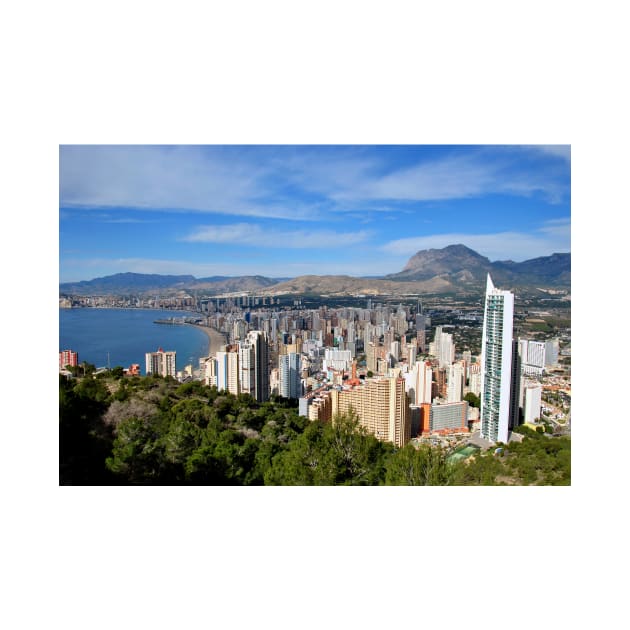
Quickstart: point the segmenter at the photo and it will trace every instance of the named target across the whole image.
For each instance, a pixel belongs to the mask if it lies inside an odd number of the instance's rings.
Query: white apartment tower
[[[455,349],[453,342],[452,334],[444,333],[441,326],[436,327],[434,340],[430,345],[429,352],[439,360],[439,367],[447,367],[454,361]]]
[[[518,339],[519,356],[521,361],[521,368],[523,373],[530,376],[542,376],[544,371],[545,363],[545,342],[536,341],[525,339]]]
[[[523,422],[528,423],[534,422],[540,419],[542,403],[542,385],[539,383],[528,383],[524,386],[523,393]]]
[[[237,352],[233,351],[220,351],[216,353],[216,385],[218,390],[224,390],[237,396],[240,393],[239,382],[239,356]]]
[[[301,397],[301,368],[300,355],[296,353],[288,353],[279,357],[279,379],[280,383],[279,390],[280,396],[285,398],[298,399]]]
[[[513,337],[514,295],[510,292],[495,288],[488,273],[482,337],[481,422],[481,436],[492,442],[507,442],[509,431],[518,420],[518,387],[513,386],[516,352]]]
[[[463,389],[465,381],[465,364],[462,360],[449,366],[447,386],[447,403],[461,402],[463,397]]]
[[[432,402],[432,379],[433,371],[430,362],[417,361],[415,365],[416,376],[415,391],[415,404],[418,405]]]

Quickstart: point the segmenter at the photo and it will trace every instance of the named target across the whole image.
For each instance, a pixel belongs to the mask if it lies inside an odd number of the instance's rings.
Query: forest
[[[259,403],[247,394],[236,396],[198,382],[180,383],[168,376],[126,377],[116,367],[108,373],[96,375],[85,369],[74,378],[59,377],[59,435],[60,485],[504,485],[570,485],[570,438],[545,435],[522,426],[523,440],[498,450],[491,448],[457,464],[447,461],[448,452],[436,447],[408,445],[400,449],[367,433],[352,414],[336,418],[332,423],[313,422],[298,415],[296,402],[274,396],[270,402]]]

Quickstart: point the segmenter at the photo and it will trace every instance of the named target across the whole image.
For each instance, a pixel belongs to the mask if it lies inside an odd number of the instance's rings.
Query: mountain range
[[[421,250],[411,257],[402,271],[379,278],[369,277],[360,278],[340,275],[317,276],[313,275],[290,278],[270,278],[258,275],[234,277],[220,276],[197,278],[191,275],[172,275],[121,273],[86,281],[59,284],[60,293],[81,295],[100,294],[135,294],[155,292],[199,291],[210,294],[253,292],[263,295],[300,294],[342,295],[359,293],[373,295],[399,293],[453,293],[477,291],[485,286],[486,276],[490,273],[495,284],[503,288],[539,288],[570,289],[571,279],[571,253],[558,253],[517,263],[510,260],[493,262],[464,245],[458,244],[438,249]]]

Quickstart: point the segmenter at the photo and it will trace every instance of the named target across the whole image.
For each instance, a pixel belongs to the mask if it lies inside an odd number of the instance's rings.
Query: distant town
[[[166,325],[197,325],[212,333],[210,355],[176,373],[175,352],[169,349],[146,349],[144,373],[159,374],[184,382],[198,381],[236,395],[248,394],[261,403],[277,396],[297,402],[300,416],[329,423],[339,414],[355,412],[364,428],[379,439],[403,448],[407,443],[441,445],[465,457],[473,449],[521,438],[513,430],[521,424],[550,435],[570,434],[571,380],[570,294],[564,290],[540,292],[534,297],[496,288],[489,274],[485,294],[475,299],[452,296],[386,296],[242,295],[202,296],[183,292],[173,295],[60,295],[60,308],[150,308],[160,311],[155,320]],[[81,360],[79,349],[60,351],[60,371],[69,376]],[[121,366],[127,377],[141,374],[140,365]],[[191,315],[170,317],[162,312],[166,309],[188,311]]]

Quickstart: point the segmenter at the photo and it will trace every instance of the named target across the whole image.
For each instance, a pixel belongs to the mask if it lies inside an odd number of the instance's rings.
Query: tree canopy
[[[560,484],[570,483],[570,439],[553,437],[529,431],[521,444],[510,444],[503,459],[484,452],[457,464],[448,464],[446,452],[436,447],[408,445],[400,449],[367,433],[353,413],[339,416],[329,424],[300,417],[294,402],[279,397],[261,404],[247,394],[236,396],[198,382],[182,384],[171,378],[128,376],[113,373],[97,379],[91,374],[75,379],[59,378],[60,436],[60,484],[152,484],[269,485],[472,485],[511,483],[535,483]]]

